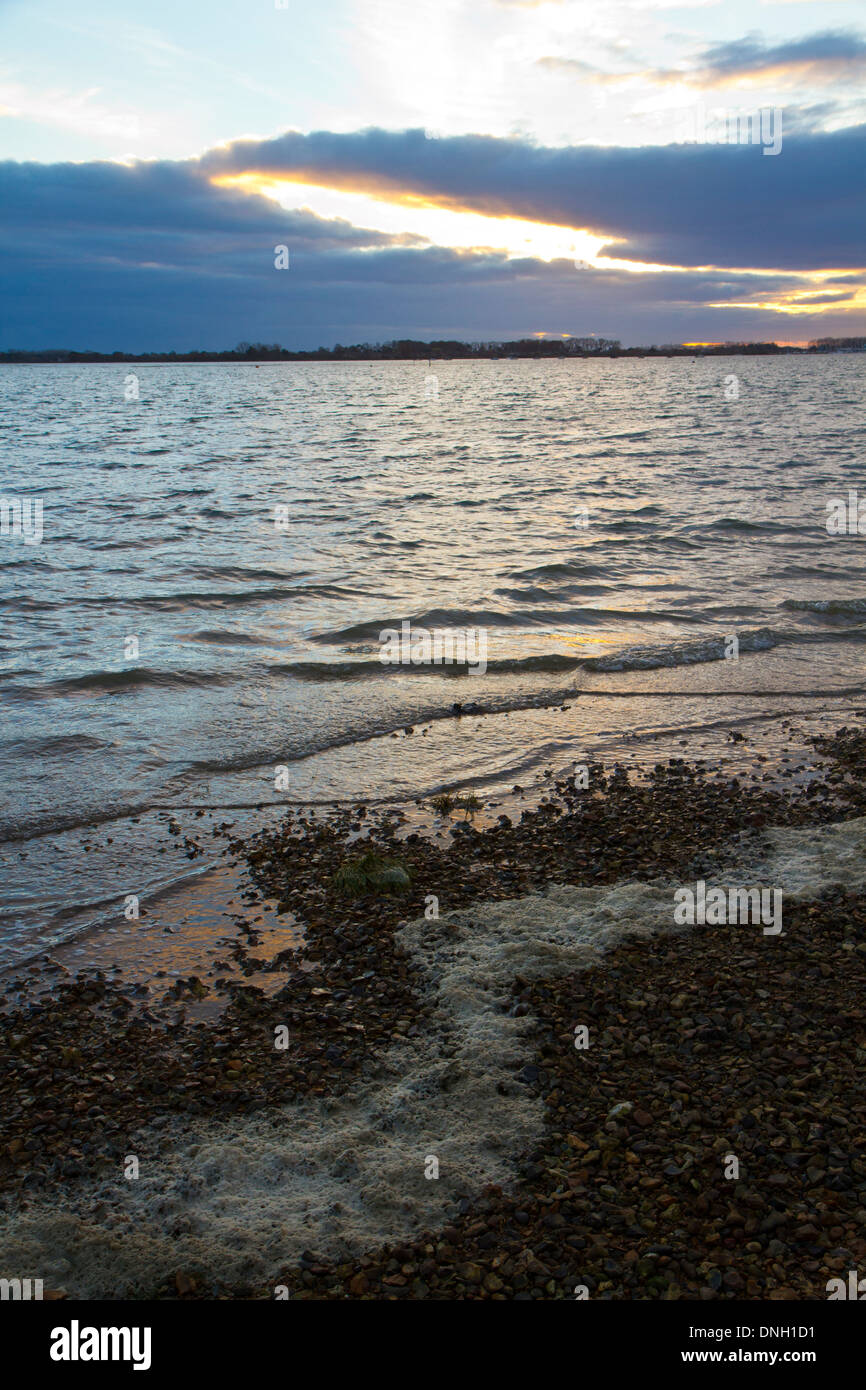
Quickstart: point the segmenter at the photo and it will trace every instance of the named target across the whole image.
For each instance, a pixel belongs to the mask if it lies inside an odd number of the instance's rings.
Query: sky
[[[206,0],[77,0],[0,0],[0,348],[153,351],[230,348],[241,340],[304,348],[399,338],[497,340],[540,334],[613,337],[629,345],[769,339],[788,342],[866,333],[866,0],[722,0],[671,6],[656,0]]]

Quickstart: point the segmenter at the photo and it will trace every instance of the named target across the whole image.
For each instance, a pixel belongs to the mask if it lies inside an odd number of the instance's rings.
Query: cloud
[[[781,79],[794,80],[803,85],[818,85],[856,79],[866,73],[866,38],[852,31],[826,31],[775,45],[767,45],[756,35],[711,47],[702,54],[701,67],[687,79],[698,86],[716,86],[733,84],[744,78],[756,78],[777,81]]]
[[[420,130],[395,132],[373,129],[348,134],[291,132],[269,141],[239,141],[208,153],[198,164],[206,175],[249,172],[360,191],[393,201],[410,200],[500,217],[509,216],[596,232],[624,242],[608,252],[618,257],[670,265],[808,269],[860,267],[864,260],[862,228],[866,223],[866,188],[851,175],[866,163],[866,125],[829,134],[805,134],[784,142],[781,154],[767,159],[758,145],[675,145],[632,148],[577,146],[561,148],[539,147],[527,141],[474,135],[430,139]]]
[[[863,191],[850,176],[862,163],[866,129],[786,141],[781,156],[764,160],[758,148],[553,149],[477,136],[430,141],[419,131],[295,134],[264,142],[240,141],[184,163],[0,164],[0,291],[4,304],[2,347],[90,347],[105,351],[225,348],[244,338],[302,347],[403,337],[505,338],[527,335],[542,325],[552,333],[595,333],[633,343],[791,337],[791,322],[776,309],[802,297],[795,336],[864,331],[851,308],[865,278],[853,272],[862,260]],[[375,188],[392,196],[599,229],[626,241],[611,250],[682,268],[639,276],[614,267],[577,271],[571,262],[442,247],[281,206],[267,198],[211,183],[213,175],[249,169],[315,175],[322,183]],[[845,276],[824,281],[800,272],[815,266],[849,268]],[[291,270],[275,269],[274,247],[290,246]]]
[[[765,44],[759,35],[753,34],[739,40],[713,45],[703,50],[691,65],[672,68],[634,68],[623,71],[608,71],[581,60],[555,56],[545,56],[536,60],[537,66],[572,75],[597,85],[650,84],[658,86],[683,85],[703,89],[754,86],[759,82],[778,87],[812,87],[858,80],[866,71],[866,38],[853,31],[826,31],[773,45]]]
[[[785,132],[790,135],[834,130],[861,124],[866,120],[866,89],[849,100],[833,100],[801,105],[794,107],[786,105],[784,109]]]

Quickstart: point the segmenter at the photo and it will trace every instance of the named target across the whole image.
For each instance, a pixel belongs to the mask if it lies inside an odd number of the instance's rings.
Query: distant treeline
[[[11,349],[0,353],[0,363],[158,363],[185,362],[419,360],[621,357],[685,357],[866,351],[866,338],[827,338],[814,341],[802,348],[767,342],[736,342],[720,344],[673,344],[623,348],[619,340],[571,337],[562,339],[523,339],[507,342],[482,342],[397,340],[380,344],[337,345],[308,351],[293,351],[276,344],[240,342],[233,350],[145,353],[80,351],[53,349],[30,351]]]

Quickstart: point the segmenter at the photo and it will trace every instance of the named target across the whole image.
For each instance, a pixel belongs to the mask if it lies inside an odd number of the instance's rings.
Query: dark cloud
[[[128,234],[132,243],[143,233],[148,247],[153,250],[153,236],[170,230],[176,246],[186,237],[190,254],[201,254],[201,238],[220,239],[224,245],[238,244],[253,233],[277,237],[290,232],[296,244],[314,243],[318,246],[385,246],[401,239],[382,233],[358,228],[343,220],[324,220],[304,211],[285,212],[268,198],[230,188],[215,189],[194,164],[153,161],[127,165],[110,162],[48,165],[10,162],[0,163],[0,204],[3,208],[2,231],[8,236],[37,222],[52,226],[52,238],[62,241],[98,240],[102,231],[112,240],[120,233]]]
[[[866,223],[866,186],[860,173],[866,164],[866,125],[829,134],[806,134],[784,141],[779,155],[767,156],[760,144],[704,144],[637,147],[539,147],[525,141],[472,135],[429,140],[423,131],[287,134],[267,142],[240,141],[204,156],[200,168],[211,173],[259,171],[392,197],[422,197],[439,205],[589,229],[625,242],[611,254],[672,265],[789,268],[861,267],[864,260],[863,228]]]
[[[524,142],[472,137],[428,141],[421,132],[294,136],[257,144],[243,142],[188,163],[0,164],[0,293],[3,305],[1,346],[150,350],[230,347],[239,340],[278,341],[295,348],[397,337],[506,338],[543,330],[618,337],[627,343],[805,336],[864,330],[841,312],[793,320],[751,305],[817,290],[813,281],[777,273],[788,266],[859,264],[864,194],[852,174],[862,160],[863,130],[793,141],[773,160],[754,149],[543,149]],[[634,275],[619,271],[579,271],[568,261],[511,260],[497,252],[448,250],[279,207],[270,200],[210,183],[211,174],[250,170],[318,172],[320,182],[414,194],[445,204],[597,228],[629,238],[628,252],[675,265],[721,265],[729,268]],[[827,285],[811,304],[830,303],[860,282],[854,275]],[[291,270],[274,269],[274,246],[290,248]],[[752,264],[767,267],[757,276],[736,270]],[[744,306],[735,310],[712,307],[729,301]]]
[[[853,79],[866,73],[866,38],[854,31],[826,31],[769,46],[758,35],[752,34],[740,40],[715,45],[705,50],[699,63],[698,78],[708,84],[724,80],[786,71],[804,82],[815,83]]]

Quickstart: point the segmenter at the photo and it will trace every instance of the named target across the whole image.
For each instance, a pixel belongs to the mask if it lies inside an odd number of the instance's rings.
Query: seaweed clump
[[[385,858],[372,851],[368,851],[363,854],[346,860],[336,871],[333,877],[334,887],[345,896],[360,897],[371,893],[380,894],[403,893],[411,888],[411,878],[408,869],[397,860]]]

